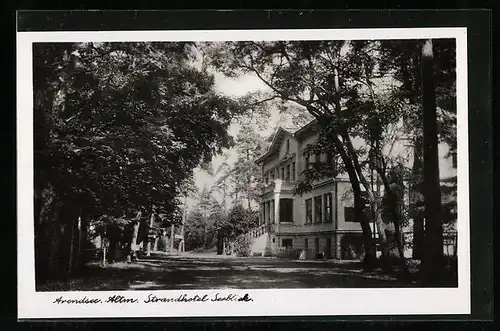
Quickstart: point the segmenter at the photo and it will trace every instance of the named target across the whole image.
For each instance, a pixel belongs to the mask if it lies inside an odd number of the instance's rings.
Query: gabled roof
[[[315,128],[318,123],[318,119],[314,119],[299,129],[294,133],[294,137],[295,137],[298,139],[300,139],[300,137],[305,135],[306,134],[311,132],[311,129]]]
[[[279,127],[275,134],[273,138],[270,146],[267,152],[256,160],[255,163],[260,163],[268,157],[273,155],[278,152],[282,142],[284,138],[288,135],[292,135],[292,133],[286,129]]]
[[[295,138],[298,138],[308,132],[311,128],[315,127],[317,120],[313,120],[306,125],[299,128],[297,127],[286,127],[288,128],[279,127],[274,135],[270,146],[267,152],[263,155],[258,158],[255,162],[257,164],[261,163],[267,158],[279,152],[279,149],[284,138],[289,135]]]

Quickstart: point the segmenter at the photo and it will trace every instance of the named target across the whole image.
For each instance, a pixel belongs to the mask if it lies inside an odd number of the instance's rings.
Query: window
[[[272,217],[271,219],[271,214],[270,201],[267,201],[266,203],[267,219],[269,222],[270,224]]]
[[[280,199],[279,206],[279,222],[293,222],[293,199]]]
[[[291,165],[289,163],[286,167],[286,180],[288,180],[289,182],[290,178],[290,169]]]
[[[344,216],[345,222],[356,222],[355,218],[354,207],[344,207]]]
[[[281,179],[284,180],[285,180],[285,171],[284,167],[281,167]]]
[[[292,248],[293,244],[293,239],[288,238],[286,239],[282,239],[282,247],[288,248]]]
[[[308,238],[305,238],[305,240],[304,245],[306,251],[308,248]]]
[[[315,162],[317,163],[321,162],[321,154],[318,150],[318,152],[316,152],[315,158]]]
[[[318,196],[314,198],[315,216],[315,223],[321,223],[322,221],[322,196]]]
[[[286,144],[286,152],[289,152],[290,148],[290,141],[291,140],[287,139]]]
[[[291,169],[292,173],[292,180],[294,181],[296,180],[295,173],[296,171],[295,166],[295,162],[292,162],[292,171]]]
[[[271,180],[274,181],[275,179],[275,172],[274,168],[271,172]]]
[[[306,205],[306,224],[308,224],[312,223],[312,199],[308,199],[305,201]]]
[[[324,195],[325,205],[324,203],[325,222],[332,222],[333,217],[332,216],[332,193],[328,193]]]
[[[269,173],[265,173],[264,175],[264,179],[266,186],[269,182]]]
[[[275,204],[274,200],[271,200],[271,209],[270,216],[271,222],[269,223],[275,223]]]
[[[319,246],[320,248],[319,243],[319,238],[315,238],[315,253],[318,254],[319,252]]]

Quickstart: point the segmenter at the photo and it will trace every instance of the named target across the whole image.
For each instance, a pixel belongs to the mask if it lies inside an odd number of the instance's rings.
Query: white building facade
[[[342,259],[360,258],[363,254],[362,233],[359,221],[354,218],[353,200],[348,176],[341,174],[334,178],[326,178],[314,183],[312,190],[302,195],[294,195],[293,190],[302,172],[313,162],[337,162],[334,157],[323,154],[312,155],[305,157],[302,152],[307,145],[315,142],[317,136],[313,128],[317,122],[313,121],[298,130],[278,128],[268,151],[255,162],[261,166],[265,186],[262,191],[260,208],[261,214],[260,222],[267,225],[270,241],[270,250],[272,255],[296,254],[304,251],[308,258],[314,258],[319,254],[325,258]],[[414,150],[401,142],[395,150],[411,164]],[[453,167],[450,161],[440,155],[440,167],[443,177],[453,176]],[[447,153],[440,145],[440,154]]]

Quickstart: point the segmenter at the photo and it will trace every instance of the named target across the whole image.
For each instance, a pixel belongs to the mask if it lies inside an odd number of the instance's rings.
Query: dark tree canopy
[[[176,211],[175,197],[180,194],[179,189],[195,167],[210,160],[213,154],[232,145],[232,138],[226,133],[233,114],[237,113],[237,103],[214,92],[214,79],[212,75],[194,66],[196,53],[191,44],[185,43],[83,43],[79,44],[34,44],[35,113],[36,139],[35,149],[36,177],[42,188],[49,182],[61,196],[89,201],[93,209],[117,216],[140,208],[154,205],[162,212],[172,214]]]

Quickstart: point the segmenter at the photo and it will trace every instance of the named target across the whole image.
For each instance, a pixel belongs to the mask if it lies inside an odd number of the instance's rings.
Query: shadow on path
[[[221,289],[228,288],[251,289],[282,288],[365,288],[388,287],[414,287],[418,285],[397,280],[393,277],[376,272],[363,272],[360,263],[356,261],[301,261],[270,258],[222,258],[174,257],[159,256],[148,258],[144,258],[133,264],[117,263],[104,268],[96,264],[90,264],[78,277],[65,282],[53,282],[37,286],[37,291],[121,290]]]

